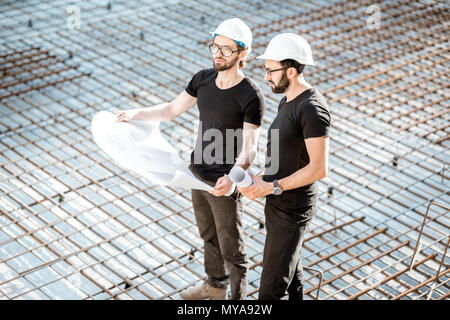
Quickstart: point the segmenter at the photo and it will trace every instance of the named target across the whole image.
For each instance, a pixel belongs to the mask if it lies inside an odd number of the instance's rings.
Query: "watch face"
[[[279,187],[275,187],[273,190],[273,194],[275,195],[279,195],[282,194],[282,189]]]

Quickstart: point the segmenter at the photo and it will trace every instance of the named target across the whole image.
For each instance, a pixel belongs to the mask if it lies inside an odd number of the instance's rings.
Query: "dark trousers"
[[[205,191],[197,190],[192,190],[192,201],[197,224],[199,230],[200,236],[204,241],[204,264],[208,283],[217,288],[224,287],[229,281],[231,289],[231,299],[244,299],[246,296],[246,292],[248,273],[248,262],[244,248],[243,235],[241,220],[242,204],[240,198],[240,193],[236,190],[233,195],[217,197]],[[213,186],[214,183],[203,181]]]
[[[304,212],[292,214],[288,214],[271,206],[266,203],[265,209],[266,231],[267,231],[264,250],[263,263],[263,268],[260,282],[259,297],[260,300],[281,300],[279,299],[299,300],[303,300],[303,270],[301,262],[301,250],[303,239],[309,224],[316,211],[315,207],[311,208]]]

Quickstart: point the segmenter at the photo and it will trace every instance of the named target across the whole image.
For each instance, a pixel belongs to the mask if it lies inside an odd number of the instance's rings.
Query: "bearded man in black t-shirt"
[[[264,104],[263,96],[259,87],[243,74],[244,61],[251,50],[252,34],[248,26],[237,17],[222,22],[212,34],[213,42],[209,47],[213,57],[213,68],[200,71],[194,75],[184,91],[171,102],[148,108],[121,111],[117,113],[118,121],[141,120],[165,121],[170,120],[197,104],[200,118],[199,133],[191,159],[190,169],[199,179],[215,188],[211,191],[192,190],[192,199],[194,211],[200,235],[204,242],[204,263],[207,279],[200,286],[189,288],[180,292],[181,298],[190,300],[205,299],[226,299],[228,282],[231,288],[231,299],[244,299],[246,294],[248,263],[244,248],[241,218],[241,202],[240,195],[227,175],[234,166],[239,166],[245,169],[249,167],[256,154],[258,136],[263,116]]]
[[[239,188],[243,195],[251,199],[266,196],[265,215],[267,232],[264,250],[263,269],[260,282],[259,299],[266,300],[288,299],[293,300],[303,300],[303,290],[302,267],[300,256],[303,238],[309,224],[316,212],[317,202],[317,186],[315,182],[326,176],[328,165],[328,155],[330,115],[325,99],[319,91],[308,84],[303,77],[304,65],[314,65],[311,48],[305,39],[296,34],[285,33],[272,38],[264,54],[257,58],[264,59],[265,78],[269,83],[274,93],[285,93],[278,106],[278,112],[269,129],[265,167],[264,172],[256,176],[251,175],[255,183],[247,188]]]

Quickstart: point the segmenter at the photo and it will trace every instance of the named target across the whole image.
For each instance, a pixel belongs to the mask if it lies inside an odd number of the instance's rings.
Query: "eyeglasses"
[[[272,75],[272,73],[277,71],[284,70],[289,68],[291,67],[285,67],[277,69],[272,70],[268,69],[264,66],[263,67],[263,68],[266,74],[270,76]]]
[[[233,51],[230,47],[226,46],[220,46],[214,43],[210,45],[209,44],[209,49],[212,54],[216,54],[220,51],[224,57],[229,57],[234,53],[240,51],[239,49]]]

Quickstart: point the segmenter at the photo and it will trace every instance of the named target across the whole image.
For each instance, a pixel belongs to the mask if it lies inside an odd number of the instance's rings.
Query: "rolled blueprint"
[[[235,183],[238,187],[242,187],[243,188],[248,187],[253,184],[253,181],[251,177],[248,173],[248,172],[241,168],[236,166],[231,169],[228,175],[229,175],[231,181]]]

